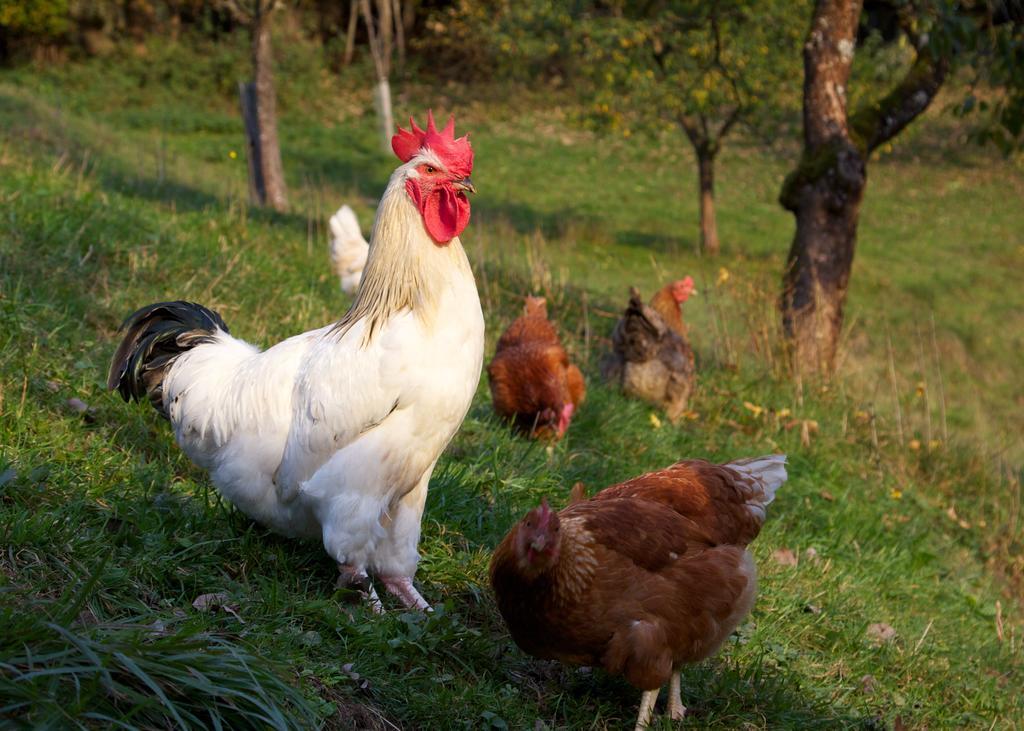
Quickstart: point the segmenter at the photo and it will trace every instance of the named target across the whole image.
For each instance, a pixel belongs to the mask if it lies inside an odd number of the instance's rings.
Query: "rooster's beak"
[[[463,191],[471,193],[476,193],[476,190],[469,176],[464,178],[453,183],[453,187],[457,190]]]

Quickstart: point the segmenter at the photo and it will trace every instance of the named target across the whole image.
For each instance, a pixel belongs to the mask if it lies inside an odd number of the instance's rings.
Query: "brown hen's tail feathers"
[[[753,481],[761,487],[761,494],[746,503],[752,513],[763,521],[766,517],[765,508],[774,500],[776,492],[787,479],[786,463],[787,457],[782,454],[775,454],[737,460],[727,463],[725,466]]]

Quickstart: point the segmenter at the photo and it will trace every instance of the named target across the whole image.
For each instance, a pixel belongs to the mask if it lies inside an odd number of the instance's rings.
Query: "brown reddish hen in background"
[[[687,276],[682,279],[668,283],[653,296],[649,304],[658,312],[670,328],[684,339],[688,337],[688,331],[682,317],[681,306],[690,296],[697,294],[692,276]]]
[[[489,383],[495,410],[501,417],[512,420],[515,427],[537,438],[561,438],[567,430],[574,412],[585,398],[585,386],[582,374],[578,367],[571,364],[552,323],[547,320],[546,299],[532,296],[526,298],[524,314],[513,322],[498,341],[494,358],[488,366]]]
[[[647,728],[660,688],[669,682],[668,712],[675,720],[683,717],[678,669],[682,663],[701,661],[715,652],[749,612],[756,592],[756,568],[746,546],[758,535],[776,491],[786,481],[785,455],[773,455],[716,465],[702,460],[684,461],[606,489],[590,499],[574,502],[556,514],[544,502],[513,527],[491,557],[490,576],[499,608],[517,645],[533,656],[598,667],[620,675],[643,691],[636,729]]]
[[[676,422],[686,410],[696,381],[695,358],[688,342],[652,305],[645,305],[638,290],[631,287],[629,303],[622,317],[616,324],[612,334],[612,350],[602,359],[601,372],[605,379],[621,387],[626,394],[649,402],[664,409],[670,420]],[[676,324],[685,332],[678,306],[673,302]],[[651,303],[659,303],[661,298],[657,294]]]

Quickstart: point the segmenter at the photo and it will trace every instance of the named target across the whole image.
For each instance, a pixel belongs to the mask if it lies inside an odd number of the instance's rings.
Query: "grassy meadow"
[[[485,375],[468,418],[434,473],[424,521],[418,584],[438,610],[428,617],[392,611],[378,618],[335,586],[336,569],[320,546],[279,539],[230,507],[175,446],[168,426],[152,409],[104,392],[106,370],[123,316],[142,305],[165,299],[193,299],[220,311],[236,336],[265,345],[340,317],[350,303],[327,266],[326,219],[344,201],[354,206],[366,229],[394,162],[377,137],[365,68],[330,75],[300,43],[283,43],[278,79],[282,152],[294,212],[277,215],[250,207],[234,83],[247,74],[242,38],[217,46],[150,45],[101,60],[0,72],[0,721],[3,727],[242,728],[632,728],[640,695],[620,679],[529,659],[511,643],[494,606],[485,575],[491,551],[513,522],[544,496],[559,505],[578,479],[591,491],[688,456],[720,460],[780,450],[790,454],[790,476],[753,548],[762,575],[756,608],[718,657],[683,673],[688,728],[1015,728],[1024,725],[1022,466],[1024,462],[1024,288],[1024,168],[962,142],[963,131],[937,107],[870,166],[839,376],[829,383],[793,383],[782,366],[775,300],[794,224],[775,199],[796,148],[788,139],[767,148],[735,139],[718,165],[721,258],[709,261],[696,254],[696,170],[684,138],[606,137],[582,128],[577,110],[555,91],[396,84],[396,117],[454,111],[476,152],[472,222],[463,238],[474,266],[488,327],[488,355],[526,293],[541,293],[588,380],[589,394],[565,440],[551,448],[515,437],[492,414]],[[599,383],[597,364],[631,284],[646,292],[691,273],[701,291],[685,308],[701,378],[690,417],[677,426]]]

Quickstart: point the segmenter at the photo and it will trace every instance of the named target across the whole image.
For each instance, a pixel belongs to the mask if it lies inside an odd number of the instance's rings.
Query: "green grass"
[[[309,725],[310,717],[331,728],[631,727],[639,695],[621,680],[529,659],[513,646],[498,617],[485,578],[490,551],[515,519],[545,495],[559,503],[577,479],[593,490],[686,456],[727,459],[781,449],[791,455],[791,476],[754,547],[762,575],[756,610],[716,659],[685,671],[683,689],[693,728],[1010,728],[1023,724],[1020,599],[1024,562],[1020,506],[1024,300],[1018,281],[1024,258],[1023,174],[1012,164],[957,145],[957,129],[934,114],[900,147],[871,165],[840,376],[830,384],[793,385],[780,368],[774,299],[793,223],[774,202],[786,157],[737,142],[722,157],[719,198],[724,257],[712,262],[695,256],[694,169],[683,140],[608,139],[577,129],[571,104],[549,93],[406,85],[398,110],[453,109],[473,136],[479,190],[466,240],[483,298],[490,348],[527,291],[542,291],[588,377],[590,393],[566,440],[551,449],[515,438],[491,414],[486,382],[433,478],[424,523],[419,582],[440,610],[428,618],[394,611],[378,618],[334,588],[335,568],[319,546],[277,538],[229,507],[176,447],[166,425],[150,408],[124,404],[102,387],[118,324],[131,309],[164,298],[188,298],[217,308],[237,335],[264,345],[338,317],[348,305],[326,267],[325,218],[343,201],[353,202],[365,225],[394,162],[377,148],[369,97],[356,70],[341,79],[321,74],[311,53],[292,43],[283,60],[281,138],[295,212],[269,215],[245,204],[245,166],[232,86],[244,72],[244,51],[232,44],[190,52],[153,44],[148,55],[0,74],[0,606],[0,719],[18,727],[107,727],[109,717],[134,727]],[[702,290],[686,311],[702,366],[695,420],[655,428],[649,409],[600,385],[596,364],[630,283],[650,291],[672,276],[693,272]],[[232,611],[195,609],[198,595],[225,592]],[[894,626],[896,640],[877,646],[865,633],[877,621]],[[801,557],[794,567],[772,559],[782,547]],[[90,405],[84,416],[67,406],[71,397]]]

